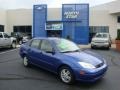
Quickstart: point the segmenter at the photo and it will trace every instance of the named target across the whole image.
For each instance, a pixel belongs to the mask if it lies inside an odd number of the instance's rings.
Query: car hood
[[[103,58],[99,55],[93,52],[89,51],[82,51],[80,52],[75,52],[69,53],[65,53],[65,55],[71,57],[72,58],[77,62],[85,62],[91,64],[95,66],[100,64],[103,63]]]
[[[109,38],[93,38],[92,41],[105,41],[109,40]]]
[[[11,37],[10,36],[11,40],[16,40],[16,38],[15,37]]]

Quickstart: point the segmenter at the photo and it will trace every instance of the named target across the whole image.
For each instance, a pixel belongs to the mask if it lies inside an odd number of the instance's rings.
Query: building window
[[[4,25],[0,25],[0,32],[4,32]]]
[[[13,26],[13,31],[15,32],[24,33],[22,34],[27,34],[31,35],[32,27],[33,26]]]
[[[120,23],[120,16],[117,17],[117,22]]]
[[[95,33],[104,32],[109,33],[109,27],[107,26],[90,26],[90,33]]]
[[[89,41],[90,43],[91,41],[91,40],[94,36],[96,33],[109,33],[109,26],[90,26],[89,30],[90,28]]]

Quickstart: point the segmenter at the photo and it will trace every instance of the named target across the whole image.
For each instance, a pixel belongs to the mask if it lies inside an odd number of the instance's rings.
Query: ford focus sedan
[[[99,55],[87,50],[83,51],[74,43],[68,40],[60,38],[35,38],[26,43],[21,45],[20,50],[20,55],[23,59],[23,63],[26,67],[32,64],[56,74],[60,77],[61,81],[67,84],[71,84],[75,82],[76,81],[90,82],[94,82],[103,77],[106,71],[107,71],[107,67],[108,67],[104,58]]]

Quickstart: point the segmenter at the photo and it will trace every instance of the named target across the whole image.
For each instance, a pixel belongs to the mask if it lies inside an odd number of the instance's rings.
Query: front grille
[[[104,43],[106,41],[100,40],[97,40],[93,42],[97,43]]]
[[[104,43],[106,43],[102,41],[100,42],[100,41],[97,41],[93,43]]]

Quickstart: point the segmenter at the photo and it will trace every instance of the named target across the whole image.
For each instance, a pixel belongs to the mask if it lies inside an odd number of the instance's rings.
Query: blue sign
[[[87,4],[63,4],[63,5],[62,9],[63,7],[62,12],[62,17],[63,21],[80,21],[88,19],[89,11],[89,5]]]
[[[65,37],[70,36],[73,41],[80,44],[88,44],[89,40],[89,4],[63,4],[62,9],[62,19],[64,28],[62,33],[63,37],[67,38]]]
[[[67,11],[65,12],[64,13],[64,18],[69,19],[77,19],[80,13],[79,11]]]
[[[46,30],[63,30],[63,23],[46,23],[46,24],[45,27],[46,25]]]
[[[46,36],[45,27],[45,25],[47,17],[46,12],[47,14],[47,5],[41,4],[43,5],[34,5],[33,8],[33,26],[32,37],[37,37],[41,36],[42,37]]]

